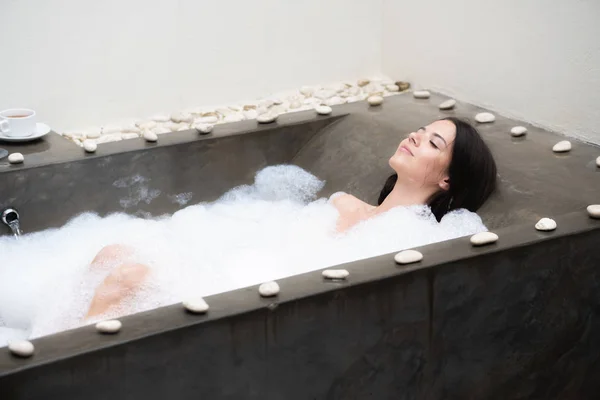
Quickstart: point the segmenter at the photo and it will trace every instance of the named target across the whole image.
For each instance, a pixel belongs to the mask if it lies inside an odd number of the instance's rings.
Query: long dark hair
[[[496,188],[497,167],[491,151],[473,126],[463,120],[453,117],[442,119],[452,122],[456,129],[456,136],[453,147],[451,159],[448,169],[449,183],[449,190],[441,190],[435,194],[428,200],[427,204],[438,221],[448,212],[455,209],[463,208],[475,212],[481,207]],[[378,205],[382,204],[394,187],[399,176],[395,172],[386,181],[379,195]]]

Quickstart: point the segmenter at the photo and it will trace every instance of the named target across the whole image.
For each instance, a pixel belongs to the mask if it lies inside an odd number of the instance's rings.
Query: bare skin
[[[95,257],[90,266],[91,270],[105,268],[112,265],[113,269],[96,290],[88,311],[86,315],[86,319],[102,315],[110,311],[119,305],[127,298],[135,295],[140,283],[146,279],[150,271],[149,267],[143,264],[134,262],[130,259],[134,252],[132,248],[119,244],[115,244],[104,247]]]

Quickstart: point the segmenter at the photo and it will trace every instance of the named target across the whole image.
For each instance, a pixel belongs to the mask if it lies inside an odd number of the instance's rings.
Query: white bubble
[[[18,240],[8,236],[0,238],[0,251],[4,260],[0,268],[0,315],[6,326],[0,333],[0,347],[9,337],[38,337],[78,326],[196,298],[259,284],[306,272],[322,269],[350,261],[398,251],[430,243],[473,234],[487,230],[477,215],[463,210],[453,211],[438,223],[427,206],[398,207],[358,225],[343,234],[334,232],[338,214],[327,198],[315,199],[325,182],[296,166],[274,166],[258,171],[254,184],[235,188],[215,203],[202,203],[186,207],[167,217],[151,219],[136,218],[123,214],[115,214],[102,218],[92,213],[85,213],[74,218],[63,227],[25,235]],[[125,299],[118,308],[95,319],[84,320],[95,290],[120,260],[90,270],[89,264],[103,246],[120,243],[136,249],[130,260],[148,265],[150,273],[135,295]],[[132,193],[150,183],[146,178],[136,176],[117,181],[114,185]],[[145,203],[151,195],[150,189],[141,196],[131,196]]]

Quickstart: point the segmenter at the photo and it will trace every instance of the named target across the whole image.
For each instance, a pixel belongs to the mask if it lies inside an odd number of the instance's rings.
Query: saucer
[[[49,126],[43,123],[36,123],[36,132],[28,136],[24,137],[18,137],[6,136],[0,132],[0,140],[10,142],[25,142],[35,140],[40,138],[48,134],[51,130]]]

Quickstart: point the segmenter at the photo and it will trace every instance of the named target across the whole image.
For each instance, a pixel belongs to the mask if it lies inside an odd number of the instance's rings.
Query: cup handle
[[[0,119],[0,132],[5,133],[9,131],[10,126],[7,120],[5,119]]]

